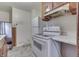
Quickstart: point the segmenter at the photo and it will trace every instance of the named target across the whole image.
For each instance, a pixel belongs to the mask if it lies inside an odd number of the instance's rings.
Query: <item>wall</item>
[[[33,8],[31,11],[32,13],[32,19],[38,16],[40,16],[40,9]],[[39,7],[38,6],[38,8],[39,8]]]
[[[68,37],[71,37],[67,40],[73,40],[70,38],[74,38],[74,41],[75,39],[77,43],[77,16],[75,15],[65,15],[67,16],[63,16],[56,18],[52,18],[50,21],[46,22],[42,22],[47,26],[60,26],[61,28],[62,34]],[[64,52],[63,51],[63,56],[68,56],[66,57],[72,56],[70,57],[74,56],[78,56],[77,55],[76,47],[75,46],[63,43],[62,44],[62,48]],[[63,38],[62,39],[63,41]],[[72,51],[73,51],[73,52],[72,53]]]
[[[37,22],[35,20],[36,18],[41,16],[41,13],[40,6],[39,4],[38,8],[33,8],[32,11],[32,21]],[[38,30],[41,35],[42,31],[42,30],[45,25],[41,19],[40,17],[38,20],[39,25],[38,23],[39,30]],[[36,31],[35,28],[34,31]],[[32,29],[33,30],[34,26]],[[33,31],[31,32],[33,33]],[[36,27],[36,29],[37,29],[37,28]]]
[[[62,34],[66,36],[69,36],[75,38],[74,40],[77,40],[77,19],[76,15],[67,15],[69,16],[65,15],[67,16],[63,16],[56,18],[54,18],[47,22],[46,25],[47,26],[60,26],[61,28]],[[71,38],[70,37],[70,39],[71,39]]]
[[[4,26],[3,25],[3,29],[4,29],[6,29],[1,31],[1,32],[5,32],[6,38],[7,43],[8,41],[12,41],[12,25],[11,21],[12,23],[11,12],[11,7],[6,7],[8,6],[4,7],[6,6],[0,6],[0,21],[1,21],[6,22]],[[1,27],[0,29],[2,29]],[[2,23],[3,22],[1,22],[1,23]],[[10,23],[9,24],[9,22],[10,22]],[[4,27],[5,25],[5,28]]]
[[[19,46],[26,44],[29,44],[31,39],[32,39],[31,34],[31,19],[30,18],[31,16],[29,12],[19,9],[15,8],[12,8],[12,24],[14,27],[14,24],[18,24],[16,26],[16,43],[17,41],[16,45]]]
[[[32,34],[35,34],[39,32],[39,21],[40,21],[39,17],[40,13],[37,11],[40,11],[36,9],[32,9]]]
[[[9,22],[10,20],[10,23],[12,19],[11,18],[11,7],[0,6],[0,21],[5,21]]]
[[[9,13],[5,11],[0,11],[0,21],[9,21]]]

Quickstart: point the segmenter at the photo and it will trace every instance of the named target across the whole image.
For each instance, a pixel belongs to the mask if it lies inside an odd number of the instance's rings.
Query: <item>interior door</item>
[[[16,27],[12,27],[12,42],[13,46],[16,46]]]

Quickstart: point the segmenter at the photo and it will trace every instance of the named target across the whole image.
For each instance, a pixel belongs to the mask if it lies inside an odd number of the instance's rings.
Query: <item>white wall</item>
[[[31,16],[30,13],[26,11],[21,10],[16,8],[12,8],[12,25],[17,24],[16,29],[16,40],[17,44],[16,42],[17,46],[25,45],[23,44],[29,44],[31,39],[32,39],[31,34],[31,18],[30,20]]]
[[[38,8],[33,8],[32,11],[32,21],[35,21],[36,22],[34,19],[41,16],[41,13],[40,6],[39,4]],[[41,19],[40,17],[38,21],[39,25],[37,26],[39,26],[39,30],[37,30],[41,33],[40,34],[42,33],[42,29],[44,25],[45,25]],[[35,28],[34,31],[36,31]],[[33,30],[34,26],[32,29]],[[31,32],[33,33],[33,31]],[[36,27],[36,29],[37,29],[37,28]]]
[[[2,21],[11,22],[12,20],[11,15],[12,17],[11,13],[12,15],[12,8],[10,7],[0,6],[0,21]]]
[[[38,16],[40,16],[40,9],[33,8],[31,11],[32,11],[32,19]],[[39,7],[38,6],[38,8],[39,8]]]
[[[63,35],[73,37],[75,41],[76,39],[77,41],[77,16],[75,15],[65,15],[67,16],[63,16],[56,18],[54,18],[47,22],[46,25],[51,26],[60,26],[61,28],[61,32],[62,30]],[[71,37],[70,39],[72,40]]]
[[[60,26],[63,34],[64,35],[67,37],[69,37],[68,40],[74,40],[77,42],[77,16],[75,15],[65,15],[67,16],[63,16],[56,18],[52,18],[50,21],[46,22],[46,25],[45,22],[43,22],[45,25],[50,26]],[[77,51],[75,46],[74,45],[66,44],[62,43],[62,49],[64,50],[63,55],[64,56],[68,56],[66,57],[73,56],[77,56]],[[63,38],[62,39],[63,41]],[[73,38],[74,39],[72,39],[72,38]]]
[[[0,21],[9,21],[9,12],[4,11],[0,11]]]
[[[32,34],[35,34],[39,32],[39,27],[38,29],[39,25],[39,17],[38,16],[40,15],[38,11],[40,11],[36,9],[32,9]]]

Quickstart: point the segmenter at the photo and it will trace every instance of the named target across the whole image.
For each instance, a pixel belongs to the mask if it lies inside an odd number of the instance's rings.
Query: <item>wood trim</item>
[[[77,13],[77,55],[79,58],[79,2],[78,4],[77,8],[78,6]]]
[[[16,27],[12,27],[12,42],[13,46],[16,46]]]

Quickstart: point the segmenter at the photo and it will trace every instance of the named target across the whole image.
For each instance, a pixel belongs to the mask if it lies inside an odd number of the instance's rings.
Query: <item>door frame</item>
[[[16,46],[16,27],[12,27],[12,45],[13,47]]]

